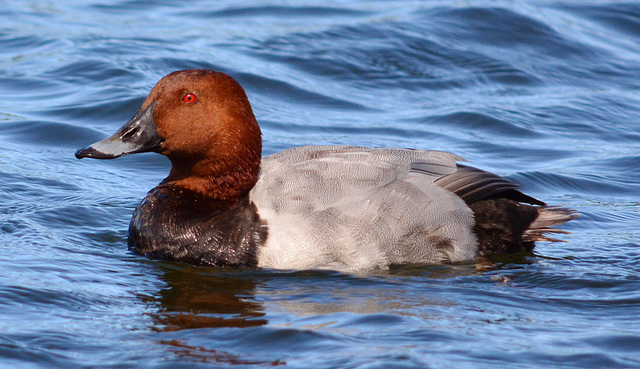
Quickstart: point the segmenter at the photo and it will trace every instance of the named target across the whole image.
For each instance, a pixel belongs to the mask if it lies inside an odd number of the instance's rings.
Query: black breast
[[[220,266],[251,267],[257,266],[257,248],[265,243],[267,236],[267,227],[258,215],[256,206],[246,196],[233,203],[214,201],[192,193],[165,186],[158,186],[152,190],[136,208],[129,227],[129,246],[134,252],[154,259],[171,260],[197,265]]]

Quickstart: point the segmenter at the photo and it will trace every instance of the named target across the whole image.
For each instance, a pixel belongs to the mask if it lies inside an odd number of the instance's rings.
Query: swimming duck
[[[330,269],[356,272],[408,263],[450,263],[470,261],[479,256],[502,253],[514,253],[532,250],[536,241],[557,241],[546,234],[567,232],[551,227],[576,218],[575,210],[546,204],[519,191],[517,184],[500,176],[459,163],[463,159],[448,152],[393,148],[370,148],[351,146],[303,146],[262,157],[261,132],[244,89],[233,79],[224,73],[207,70],[183,70],[164,76],[153,88],[134,117],[110,137],[77,151],[76,158],[111,159],[134,153],[155,152],[167,156],[171,163],[170,173],[157,187],[153,188],[135,209],[129,228],[129,246],[134,252],[151,258],[178,261],[197,265],[291,269]]]

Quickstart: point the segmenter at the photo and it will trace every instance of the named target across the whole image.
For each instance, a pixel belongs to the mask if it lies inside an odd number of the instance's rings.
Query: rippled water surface
[[[166,368],[189,367],[399,368],[640,368],[640,200],[640,3],[605,1],[168,1],[7,1],[0,9],[0,368]],[[493,259],[495,265],[482,268],[472,265],[404,267],[373,275],[255,270],[216,270],[147,260],[127,252],[126,230],[134,205],[168,172],[168,160],[148,153],[107,162],[74,159],[74,150],[109,135],[131,117],[157,79],[173,70],[204,67],[230,73],[245,87],[263,129],[266,154],[304,144],[347,144],[435,149],[456,152],[475,165],[515,180],[532,196],[577,209],[582,217],[566,225],[568,243],[540,244],[534,254]]]

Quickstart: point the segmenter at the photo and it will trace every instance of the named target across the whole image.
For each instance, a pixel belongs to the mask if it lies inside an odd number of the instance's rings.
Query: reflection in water
[[[267,366],[275,366],[286,365],[286,362],[278,360],[272,361],[254,361],[243,359],[236,355],[216,350],[193,346],[185,344],[179,340],[174,339],[169,341],[157,341],[161,344],[167,345],[173,348],[172,352],[178,357],[182,359],[190,359],[208,363],[220,363],[238,365],[254,365],[262,367]]]
[[[394,266],[388,270],[365,275],[354,275],[328,271],[287,271],[216,269],[169,263],[158,264],[162,273],[160,277],[167,286],[145,300],[152,308],[153,330],[157,332],[156,341],[167,349],[170,355],[182,360],[235,365],[277,366],[286,364],[281,357],[271,360],[264,360],[264,353],[235,351],[228,346],[220,347],[218,339],[232,329],[266,326],[291,329],[291,335],[278,335],[268,329],[255,336],[256,330],[247,333],[255,340],[268,343],[281,342],[281,347],[291,344],[312,346],[319,336],[314,332],[355,332],[369,325],[382,326],[391,331],[403,326],[404,317],[418,318],[426,324],[422,327],[439,332],[439,311],[455,307],[459,302],[443,297],[442,291],[456,289],[448,282],[463,277],[480,276],[488,269],[499,269],[501,264],[515,261],[528,262],[527,256],[518,258],[502,259],[481,264],[437,265],[414,265]],[[244,344],[249,344],[245,338],[240,338]],[[175,332],[187,330],[176,336]]]
[[[242,328],[266,325],[268,320],[262,318],[265,314],[260,304],[254,301],[255,279],[240,271],[225,269],[214,269],[175,264],[162,263],[162,268],[164,273],[161,277],[167,286],[154,296],[145,298],[146,302],[157,307],[151,315],[154,323],[153,329],[159,333],[191,329],[214,328]],[[194,360],[200,362],[239,365],[255,365],[260,367],[285,365],[281,360],[268,361],[250,360],[224,351],[188,344],[180,339],[157,339],[158,343],[167,347],[172,355],[183,360]]]
[[[168,285],[149,301],[158,305],[157,311],[152,314],[155,325],[154,329],[161,332],[174,331],[185,329],[233,327],[238,328],[259,326],[267,324],[267,319],[260,319],[265,315],[259,303],[253,300],[254,292],[256,285],[255,280],[244,275],[239,271],[214,269],[172,264],[163,264],[164,274],[162,278]]]
[[[416,309],[417,306],[447,307],[456,304],[450,300],[442,297],[434,298],[431,290],[446,287],[446,284],[430,283],[434,281],[481,274],[474,264],[446,265],[414,265],[394,265],[387,271],[378,270],[368,274],[355,275],[329,271],[299,271],[288,273],[273,272],[273,277],[256,286],[256,294],[260,296],[265,310],[273,317],[280,313],[284,316],[306,317],[300,320],[294,319],[279,321],[275,318],[270,318],[270,324],[284,327],[313,330],[323,329],[336,323],[333,314],[342,314],[341,319],[348,316],[361,323],[370,318],[379,322],[389,318],[393,321],[392,315],[409,316],[430,319],[429,309]],[[414,281],[420,281],[421,288],[412,287]],[[343,326],[351,324],[343,319]]]
[[[329,271],[282,271],[219,269],[167,263],[162,263],[163,273],[162,278],[167,286],[154,296],[146,298],[147,302],[157,306],[152,314],[155,330],[159,332],[169,332],[187,329],[210,328],[242,328],[268,325],[265,310],[284,311],[298,315],[329,314],[339,312],[378,313],[400,310],[410,314],[413,304],[398,298],[397,293],[409,279],[439,280],[480,274],[499,267],[505,260],[491,261],[487,260],[483,263],[452,265],[413,265],[393,266],[387,271],[380,271],[366,275],[352,275]],[[420,305],[450,305],[448,301],[430,301],[424,296],[419,296]],[[261,302],[256,301],[256,295],[261,296]],[[522,256],[518,261],[526,262]]]

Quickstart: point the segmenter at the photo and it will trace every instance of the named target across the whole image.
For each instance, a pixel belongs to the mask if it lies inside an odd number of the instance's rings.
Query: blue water
[[[6,0],[0,10],[0,368],[198,368],[227,367],[360,368],[638,368],[640,362],[640,2],[587,1],[189,1],[50,1]],[[157,79],[174,70],[207,67],[229,73],[245,87],[264,131],[265,155],[298,145],[323,144],[406,147],[453,151],[477,166],[519,182],[528,193],[547,202],[577,209],[582,217],[566,225],[568,243],[540,244],[534,254],[495,258],[492,265],[413,266],[373,275],[259,270],[219,270],[153,261],[129,253],[126,246],[127,226],[134,206],[170,169],[166,158],[149,153],[110,161],[75,160],[74,151],[115,131],[133,114]]]

